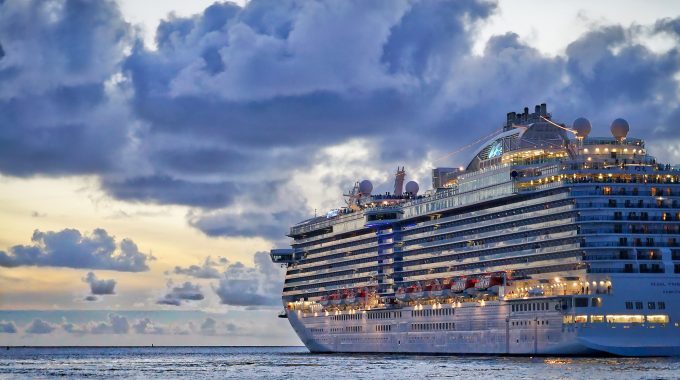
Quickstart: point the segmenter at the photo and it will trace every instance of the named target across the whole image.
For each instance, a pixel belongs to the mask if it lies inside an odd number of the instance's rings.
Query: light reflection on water
[[[153,348],[15,348],[0,351],[0,378],[43,378],[54,377],[79,378],[130,378],[147,379],[189,378],[193,380],[216,378],[238,379],[251,378],[276,379],[369,379],[376,378],[399,379],[427,379],[452,378],[473,379],[522,378],[545,379],[660,379],[680,378],[680,358],[594,358],[560,357],[438,356],[378,355],[312,355],[303,347],[157,347]]]

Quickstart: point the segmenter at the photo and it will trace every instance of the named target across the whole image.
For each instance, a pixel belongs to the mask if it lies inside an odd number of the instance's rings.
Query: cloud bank
[[[227,267],[217,286],[212,288],[219,297],[222,304],[236,306],[273,306],[279,304],[281,300],[279,295],[282,289],[284,273],[279,266],[271,262],[268,253],[264,252],[256,252],[254,256],[255,267],[248,267],[239,262],[231,264]]]
[[[496,10],[496,3],[479,0],[362,2],[252,0],[242,7],[229,3],[216,3],[193,17],[168,17],[158,26],[155,49],[148,49],[112,1],[89,2],[69,1],[7,1],[0,3],[0,124],[9,126],[0,130],[0,173],[14,176],[96,174],[107,194],[122,200],[187,206],[189,224],[210,236],[261,237],[283,245],[287,225],[311,215],[318,206],[339,202],[338,194],[322,193],[315,188],[345,189],[360,177],[390,172],[398,163],[417,168],[422,183],[432,157],[437,157],[498,128],[506,112],[546,101],[557,119],[567,122],[584,115],[602,132],[615,117],[627,117],[634,135],[651,140],[656,154],[675,162],[680,161],[679,51],[677,46],[661,51],[653,50],[643,42],[658,37],[680,42],[680,18],[662,18],[652,25],[600,24],[567,45],[563,55],[547,57],[512,33],[490,37],[480,55],[471,52],[481,27]],[[322,153],[339,146],[345,147],[345,156],[354,158],[351,177],[333,156]],[[463,154],[433,165],[465,165]],[[365,141],[372,150],[352,149],[352,141]],[[24,258],[12,260],[2,255],[5,265],[21,262]],[[327,167],[333,175],[321,175]]]
[[[140,272],[149,270],[148,262],[154,260],[152,256],[140,252],[137,246],[132,240],[124,239],[119,243],[103,229],[96,229],[90,234],[86,235],[75,229],[66,229],[56,232],[51,231],[45,232],[35,230],[31,239],[32,245],[17,245],[10,248],[8,252],[0,251],[0,267],[39,266],[78,268],[110,270],[129,272]],[[115,280],[111,289],[115,286]]]

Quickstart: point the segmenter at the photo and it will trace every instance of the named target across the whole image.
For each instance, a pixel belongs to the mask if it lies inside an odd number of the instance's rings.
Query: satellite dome
[[[359,187],[359,192],[363,195],[370,195],[373,189],[373,187],[372,183],[368,180],[364,180],[360,182]]]
[[[586,138],[590,133],[592,128],[591,124],[589,120],[583,117],[578,117],[573,123],[573,129],[576,133],[576,138]]]
[[[409,181],[405,186],[405,192],[408,193],[409,193],[414,196],[417,195],[417,194],[419,190],[419,186],[417,182],[413,181]]]
[[[620,141],[626,138],[630,128],[628,123],[625,119],[617,118],[612,122],[611,127],[611,133],[616,139]]]

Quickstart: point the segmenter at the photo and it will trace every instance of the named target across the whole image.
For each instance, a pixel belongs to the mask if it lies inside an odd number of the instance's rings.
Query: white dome
[[[405,192],[408,193],[409,193],[414,196],[417,195],[417,194],[419,190],[419,186],[417,182],[413,181],[409,181],[405,186]]]
[[[592,129],[591,124],[589,120],[583,117],[578,117],[573,123],[573,127],[572,129],[576,131],[576,136],[579,138],[586,138],[590,133]]]
[[[372,183],[368,180],[364,180],[360,182],[359,187],[359,192],[363,195],[370,195],[373,189],[373,187]]]
[[[628,123],[625,119],[617,118],[612,122],[610,130],[612,134],[617,140],[621,140],[625,139],[628,133],[630,128]]]

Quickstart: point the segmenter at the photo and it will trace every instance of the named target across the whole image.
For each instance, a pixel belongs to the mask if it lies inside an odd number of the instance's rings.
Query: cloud
[[[126,144],[130,125],[127,107],[117,94],[114,78],[133,39],[132,27],[123,20],[115,2],[110,0],[91,2],[78,0],[54,1],[0,1],[0,39],[3,53],[0,62],[0,128],[0,172],[19,176],[92,173],[98,174],[114,169]]]
[[[132,326],[134,331],[138,334],[162,334],[166,333],[166,328],[162,326],[156,324],[148,318],[144,318],[139,320]]]
[[[13,321],[6,321],[2,320],[1,322],[0,320],[0,333],[17,333],[17,329],[16,326]]]
[[[137,246],[132,240],[124,239],[119,243],[103,229],[96,229],[89,235],[84,235],[76,229],[65,229],[58,232],[43,232],[35,230],[31,239],[33,245],[17,245],[10,248],[8,253],[0,250],[0,266],[5,267],[30,266],[42,266],[80,268],[137,272],[149,270],[148,261],[153,260],[152,256],[140,252]]]
[[[659,22],[657,29],[611,25],[597,26],[570,44],[562,56],[548,57],[510,33],[491,37],[481,55],[471,53],[479,26],[495,11],[494,3],[478,1],[360,3],[251,1],[244,7],[217,3],[195,17],[166,19],[157,30],[158,50],[148,50],[139,44],[125,60],[124,69],[134,90],[131,103],[137,116],[150,127],[144,136],[148,149],[145,158],[155,174],[179,181],[177,191],[139,185],[129,176],[129,195],[108,183],[103,184],[117,197],[196,206],[186,215],[190,224],[210,236],[261,237],[280,243],[287,226],[308,216],[321,200],[338,202],[338,194],[325,194],[323,199],[310,198],[307,188],[324,186],[323,180],[292,182],[295,173],[308,171],[320,163],[340,173],[337,160],[316,161],[324,149],[356,139],[371,141],[372,152],[359,166],[370,172],[388,170],[404,161],[419,168],[430,152],[450,152],[452,140],[466,143],[495,129],[508,111],[547,101],[556,117],[568,123],[582,114],[604,129],[614,117],[628,117],[635,134],[652,140],[672,131],[679,118],[677,91],[678,55],[676,48],[658,54],[634,41],[655,33],[674,33],[676,20]],[[212,195],[216,184],[234,192],[227,195]],[[341,188],[349,187],[357,178],[342,178]],[[454,157],[457,165],[465,165],[463,154]],[[201,194],[203,201],[192,200],[192,194]],[[348,156],[360,156],[362,152],[348,151]],[[347,30],[347,22],[360,26]],[[144,197],[135,193],[144,187]],[[272,186],[260,186],[265,180]]]
[[[201,333],[205,335],[215,335],[216,333],[216,328],[217,324],[215,320],[212,318],[208,317],[201,323],[200,328]]]
[[[161,299],[156,302],[159,304],[166,305],[179,306],[186,301],[196,301],[203,300],[204,296],[202,293],[199,285],[190,283],[192,282],[185,282],[180,286],[176,287],[172,287],[170,291]]]
[[[218,259],[219,262],[213,261],[209,255],[201,265],[193,265],[186,267],[175,266],[173,273],[180,275],[184,275],[201,279],[217,279],[221,277],[220,272],[218,268],[226,264],[226,260],[227,259],[221,258]],[[225,260],[223,263],[222,260]]]
[[[107,280],[101,279],[97,279],[96,275],[92,272],[88,272],[85,278],[81,279],[86,283],[90,284],[91,295],[108,295],[115,294],[114,289],[116,285],[116,280],[112,279]]]
[[[282,288],[284,274],[278,266],[271,262],[269,255],[265,252],[255,252],[254,257],[255,267],[248,267],[239,262],[233,263],[227,267],[217,287],[213,287],[214,291],[219,297],[222,304],[237,306],[272,306],[281,302],[279,295]]]
[[[26,327],[24,331],[29,334],[49,334],[57,328],[53,324],[49,323],[40,319],[34,319],[29,326]]]
[[[98,297],[91,295],[89,295],[85,297],[84,300],[90,302],[97,301],[98,299]]]
[[[228,322],[218,322],[214,319],[208,316],[200,325],[199,329],[199,333],[203,335],[209,336],[226,335],[233,334],[238,331],[239,327],[232,323]]]
[[[578,116],[586,116],[602,132],[616,116],[629,119],[633,135],[645,138],[665,160],[680,160],[678,73],[680,69],[680,51],[675,46],[663,51],[651,50],[643,41],[660,36],[680,39],[680,18],[664,18],[651,25],[597,25],[567,45],[562,55],[546,56],[513,33],[491,36],[481,54],[471,52],[480,28],[496,10],[496,3],[481,0],[362,2],[250,0],[243,8],[232,3],[217,3],[190,17],[169,17],[157,27],[157,49],[146,48],[111,0],[90,3],[70,0],[60,2],[3,2],[0,6],[0,40],[4,55],[0,61],[0,124],[11,127],[0,129],[0,173],[17,176],[91,173],[99,176],[102,189],[115,198],[129,201],[188,206],[188,223],[209,236],[261,237],[280,244],[287,227],[331,203],[341,205],[340,194],[314,190],[331,183],[331,189],[350,187],[358,174],[389,173],[398,163],[417,168],[422,179],[431,160],[497,129],[506,112],[546,101],[556,119],[569,123]],[[367,141],[372,150],[346,150],[346,161],[325,153],[330,147],[351,146],[351,141]],[[13,252],[0,254],[0,264],[17,265],[27,256]],[[433,165],[465,165],[464,153]],[[303,176],[321,167],[330,169],[325,177]],[[261,284],[244,278],[250,293]]]
[[[130,330],[130,325],[127,318],[118,314],[110,313],[107,318],[107,320],[88,324],[75,329],[74,332],[97,334],[127,334]]]

